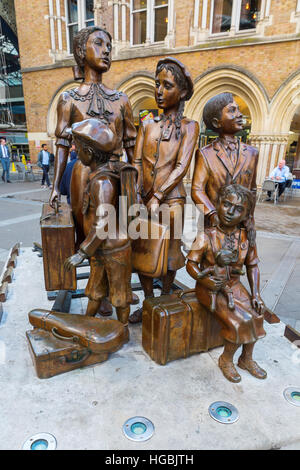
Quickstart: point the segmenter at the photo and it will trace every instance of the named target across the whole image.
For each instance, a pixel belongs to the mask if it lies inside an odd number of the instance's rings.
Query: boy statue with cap
[[[204,213],[206,227],[218,225],[217,204],[219,191],[223,186],[238,184],[250,190],[256,200],[256,176],[259,153],[257,149],[239,141],[234,135],[243,130],[243,117],[231,93],[222,93],[209,100],[203,111],[203,119],[207,128],[218,133],[219,137],[210,144],[197,151],[196,155],[191,194],[195,204],[200,206]],[[255,232],[253,214],[255,208],[244,224],[248,231],[249,242],[252,246],[255,241]]]
[[[90,169],[88,181],[83,200],[83,224],[85,237],[77,253],[65,261],[65,268],[70,269],[78,265],[86,258],[90,258],[90,275],[85,294],[89,298],[86,315],[95,316],[99,309],[102,299],[108,297],[111,303],[116,309],[118,320],[127,325],[132,300],[131,281],[131,245],[126,230],[121,230],[118,213],[119,195],[129,196],[130,203],[135,201],[134,190],[136,184],[137,172],[131,165],[110,158],[116,144],[116,135],[107,124],[97,119],[91,118],[72,125],[72,135],[77,147],[79,160]],[[112,219],[114,230],[109,230],[109,208],[113,208]]]
[[[176,275],[176,271],[184,266],[185,259],[181,251],[181,236],[183,228],[184,212],[184,207],[186,196],[183,179],[187,172],[196,146],[199,133],[199,127],[198,123],[184,117],[184,104],[193,96],[193,82],[187,69],[180,61],[172,57],[167,57],[159,60],[156,68],[155,91],[155,97],[158,107],[164,111],[160,116],[143,122],[139,129],[133,160],[133,165],[138,171],[138,191],[140,199],[147,208],[149,213],[157,213],[162,204],[169,213],[170,233],[167,274],[162,278],[162,294],[169,294]],[[146,298],[153,296],[153,278],[139,274],[140,281]],[[142,320],[142,309],[137,309],[129,318],[130,323],[136,323]],[[175,225],[177,233],[175,237]]]

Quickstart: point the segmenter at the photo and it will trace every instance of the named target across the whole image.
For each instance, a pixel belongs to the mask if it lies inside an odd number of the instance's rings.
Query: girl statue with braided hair
[[[168,256],[168,268],[167,273],[162,279],[162,294],[169,294],[177,271],[185,265],[185,259],[181,251],[181,234],[179,234],[178,225],[183,229],[184,209],[186,194],[183,179],[187,172],[197,143],[199,132],[199,127],[198,123],[184,117],[184,104],[193,96],[193,82],[189,73],[184,65],[178,60],[172,57],[167,57],[160,60],[157,65],[155,83],[155,97],[158,107],[164,111],[160,116],[143,122],[140,127],[132,163],[138,171],[138,190],[141,202],[146,206],[149,213],[157,212],[162,203],[169,213],[170,229],[170,236]],[[147,276],[139,274],[140,281],[146,298],[153,296],[153,279]],[[137,309],[129,318],[130,323],[136,323],[142,321],[142,309]]]

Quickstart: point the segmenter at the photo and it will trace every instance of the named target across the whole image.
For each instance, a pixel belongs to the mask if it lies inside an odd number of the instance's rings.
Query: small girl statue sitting
[[[242,380],[233,363],[233,357],[239,346],[243,346],[242,353],[238,361],[238,366],[242,369],[247,370],[255,377],[259,379],[265,379],[268,375],[252,358],[255,342],[266,335],[263,326],[265,306],[260,296],[260,277],[256,245],[250,246],[247,231],[243,223],[252,212],[254,203],[252,194],[248,189],[236,184],[221,188],[219,195],[219,201],[217,211],[220,223],[217,227],[206,228],[204,232],[198,234],[187,257],[187,272],[197,281],[196,290],[198,301],[216,315],[222,325],[221,333],[224,339],[224,350],[219,359],[219,366],[226,378],[232,382],[238,383]],[[244,264],[246,268],[251,294],[246,289],[240,281]]]

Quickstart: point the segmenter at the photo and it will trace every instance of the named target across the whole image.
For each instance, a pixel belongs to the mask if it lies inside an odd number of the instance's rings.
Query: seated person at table
[[[285,160],[281,160],[276,168],[272,171],[270,175],[270,179],[274,180],[278,185],[278,199],[284,193],[290,173],[290,169],[289,168],[286,164]],[[268,198],[265,200],[270,201],[271,199],[271,193],[269,190],[268,194]]]

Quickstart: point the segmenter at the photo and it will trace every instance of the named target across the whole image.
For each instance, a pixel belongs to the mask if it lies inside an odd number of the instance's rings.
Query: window
[[[253,0],[247,1],[249,0],[242,0],[241,5],[239,21],[239,30],[242,31],[242,30],[255,29],[259,18],[260,11],[261,5],[261,1]]]
[[[131,0],[131,45],[138,45],[148,42],[152,43],[165,41],[164,40],[168,32],[168,0]]]
[[[212,34],[227,32],[229,32],[231,28],[232,14],[233,0],[214,0],[213,10],[212,25]]]
[[[132,27],[133,39],[132,44],[136,45],[137,44],[141,44],[146,42],[147,20],[147,0],[132,0]]]
[[[85,15],[84,19],[85,25],[85,27],[92,26],[94,25],[94,0],[87,0],[83,3],[85,3],[85,10],[84,8]]]
[[[213,34],[228,33],[233,26],[236,31],[252,30],[255,29],[259,20],[261,4],[261,0],[214,0],[213,3],[211,25],[211,33]]]
[[[154,5],[154,42],[164,41],[165,38],[168,32],[168,1],[162,0],[155,0]]]
[[[66,14],[67,22],[66,20],[67,30],[68,52],[71,53],[73,52],[73,39],[77,32],[83,28],[94,25],[94,0],[65,0],[65,6]]]

